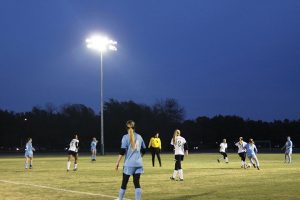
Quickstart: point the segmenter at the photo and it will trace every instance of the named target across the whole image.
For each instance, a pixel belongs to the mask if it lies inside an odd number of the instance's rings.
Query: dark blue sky
[[[0,6],[0,108],[17,111],[29,111],[34,106],[51,102],[58,106],[67,103],[82,103],[99,111],[99,70],[100,58],[96,53],[86,48],[84,39],[94,33],[103,33],[118,41],[118,51],[104,54],[105,99],[130,100],[151,105],[160,99],[175,98],[186,110],[186,118],[192,118],[205,115],[210,117],[219,114],[239,115],[245,118],[268,120],[289,118],[290,119],[300,119],[300,0],[261,0],[255,1],[225,0],[197,0],[177,1],[171,0],[157,1],[79,1],[56,0],[34,1],[2,0]]]

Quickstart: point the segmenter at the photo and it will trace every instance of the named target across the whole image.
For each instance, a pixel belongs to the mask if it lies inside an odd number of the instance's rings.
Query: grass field
[[[141,184],[143,191],[142,198],[145,200],[155,199],[167,200],[234,199],[253,200],[261,199],[265,200],[270,199],[290,200],[300,199],[300,154],[293,154],[293,164],[283,164],[283,154],[259,154],[258,157],[261,163],[261,170],[257,170],[253,168],[245,170],[240,168],[240,163],[237,154],[229,154],[230,164],[216,163],[217,154],[192,154],[185,158],[183,166],[185,178],[184,182],[172,181],[169,178],[173,170],[174,163],[172,154],[162,155],[163,167],[157,167],[153,168],[151,165],[150,155],[145,155],[144,160],[145,173],[141,178]],[[24,159],[20,157],[8,158],[10,157],[0,157],[0,200],[34,200],[41,199],[45,200],[72,199],[86,200],[103,199],[103,200],[116,199],[117,197],[121,181],[122,170],[115,172],[114,167],[117,156],[110,156],[98,157],[97,163],[91,163],[88,156],[81,156],[79,162],[79,170],[76,172],[66,172],[66,156],[35,156],[33,166],[35,167],[31,170],[24,170]],[[128,199],[134,199],[134,189],[132,180],[130,180],[125,197]]]

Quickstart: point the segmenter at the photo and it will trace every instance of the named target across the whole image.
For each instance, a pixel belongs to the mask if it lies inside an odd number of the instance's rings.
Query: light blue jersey
[[[136,133],[134,133],[135,139],[135,143],[136,145],[134,149],[131,148],[129,134],[124,135],[122,139],[121,146],[121,148],[126,150],[124,163],[124,167],[143,167],[142,157],[141,152],[141,148],[146,149],[145,143],[140,135]]]
[[[258,151],[255,144],[251,144],[249,143],[247,144],[243,147],[247,150],[246,151],[248,157],[252,157],[256,155]]]
[[[292,150],[293,144],[291,140],[288,140],[285,144],[284,146],[286,154],[287,153],[292,153]]]
[[[99,141],[92,141],[91,144],[91,150],[96,150],[97,142]]]
[[[33,151],[35,151],[34,147],[33,147],[31,142],[27,142],[29,143],[26,143],[25,153],[25,157],[33,157]]]

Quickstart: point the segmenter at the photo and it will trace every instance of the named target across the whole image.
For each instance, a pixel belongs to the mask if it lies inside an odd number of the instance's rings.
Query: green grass
[[[300,154],[293,154],[293,164],[283,164],[283,154],[259,154],[258,157],[261,163],[261,170],[259,171],[253,168],[245,170],[240,168],[240,162],[237,154],[229,154],[230,164],[217,163],[216,160],[219,155],[215,154],[192,154],[186,157],[182,165],[183,166],[185,179],[184,182],[170,181],[169,178],[173,171],[174,163],[172,154],[166,154],[162,156],[163,168],[155,167],[154,169],[151,165],[150,155],[144,156],[144,163],[145,173],[141,178],[141,184],[143,191],[142,196],[144,200],[153,199],[169,200],[230,199],[241,199],[245,200],[250,199],[278,199],[282,200],[291,199],[291,200],[300,199]],[[122,170],[115,172],[114,167],[117,156],[98,156],[97,163],[91,163],[88,156],[80,156],[79,165],[79,170],[76,172],[66,172],[66,156],[36,156],[34,159],[34,169],[30,170],[24,170],[24,159],[19,157],[0,157],[0,200],[33,200],[42,199],[46,200],[71,199],[87,200],[98,199],[113,199],[113,198],[74,193],[54,190],[47,188],[41,188],[24,184],[32,184],[70,190],[109,195],[117,197],[122,177]],[[125,197],[129,199],[134,199],[134,190],[132,179],[130,179]],[[18,185],[3,182],[3,180],[17,182],[22,184]]]

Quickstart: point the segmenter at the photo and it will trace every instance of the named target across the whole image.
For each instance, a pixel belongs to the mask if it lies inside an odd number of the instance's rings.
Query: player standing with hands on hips
[[[184,180],[183,175],[183,170],[181,166],[181,161],[185,160],[184,159],[184,154],[188,155],[188,146],[186,141],[185,138],[182,137],[181,134],[180,130],[176,129],[174,132],[173,138],[172,139],[170,144],[174,146],[175,162],[175,168],[173,174],[170,178],[172,180],[176,180],[177,174],[179,174],[179,180],[182,181]]]
[[[74,169],[72,170],[77,171],[77,166],[78,154],[79,142],[77,134],[75,134],[74,137],[74,139],[72,139],[69,145],[68,153],[67,170],[68,172],[70,169],[71,161],[71,157],[74,157],[75,161],[74,159]]]
[[[154,168],[155,164],[155,154],[157,157],[159,162],[160,168],[161,166],[161,160],[160,156],[161,146],[161,141],[159,137],[159,133],[156,133],[154,137],[151,137],[148,147],[149,148],[151,149],[152,159],[152,164]]]
[[[122,183],[121,187],[119,191],[119,200],[123,200],[126,190],[129,178],[133,175],[133,180],[135,188],[135,199],[140,200],[141,196],[142,190],[140,186],[140,176],[144,171],[143,166],[142,157],[145,153],[146,147],[142,137],[134,131],[135,125],[135,121],[129,120],[126,124],[127,133],[123,137],[121,143],[121,147],[118,158],[116,164],[115,169],[118,170],[120,162],[125,154],[125,158],[123,168],[123,176]]]

